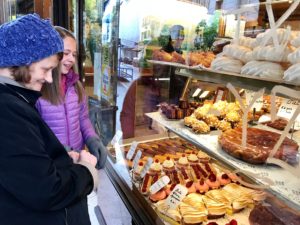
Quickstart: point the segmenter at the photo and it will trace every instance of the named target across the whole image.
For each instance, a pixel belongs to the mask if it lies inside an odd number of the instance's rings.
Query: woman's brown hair
[[[30,65],[26,65],[28,66],[13,66],[9,68],[12,76],[14,79],[16,81],[20,83],[29,83],[31,79],[31,76],[29,70]],[[63,53],[57,53],[58,60],[60,61],[63,57]]]
[[[54,69],[52,73],[53,77],[53,81],[51,84],[47,83],[44,84],[41,91],[42,95],[42,98],[48,101],[52,104],[57,105],[63,102],[63,93],[61,93],[61,87],[60,89],[61,81],[61,77],[60,66],[58,66],[58,67]],[[74,35],[68,30],[62,27],[56,26],[55,27],[56,30],[64,40],[67,37],[69,37],[75,40],[76,40]],[[80,81],[75,82],[75,90],[78,96],[78,102],[82,102],[83,98],[83,87]]]

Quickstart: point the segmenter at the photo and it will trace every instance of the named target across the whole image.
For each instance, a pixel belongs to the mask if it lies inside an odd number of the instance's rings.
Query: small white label
[[[152,185],[151,185],[150,189],[150,193],[153,194],[154,194],[160,190],[164,187],[170,182],[170,178],[169,177],[165,175],[165,176],[162,177],[156,182]]]
[[[134,170],[137,166],[142,154],[143,153],[139,150],[136,154],[133,161],[133,168]]]
[[[192,96],[193,97],[197,97],[201,91],[200,87],[199,89],[198,87]]]
[[[220,90],[217,92],[217,96],[215,102],[219,102],[217,101],[222,100],[224,92],[225,91]]]
[[[206,98],[208,96],[209,92],[210,91],[204,91],[200,96],[199,98]]]
[[[277,116],[280,117],[285,118],[289,120],[290,120],[293,115],[295,112],[297,108],[300,104],[300,101],[298,100],[283,99],[282,103],[278,111]],[[299,130],[300,128],[300,115],[298,115],[295,120],[295,123],[293,127],[295,130]]]
[[[271,120],[270,116],[266,115],[263,115],[259,118],[258,123],[263,123],[271,121]]]
[[[263,106],[263,96],[260,96],[254,103],[251,108],[252,109],[256,108],[256,111],[260,111]],[[247,105],[251,105],[250,104],[253,98],[256,93],[257,92],[254,92],[250,90],[245,90],[246,102]]]
[[[138,144],[135,140],[134,142],[132,142],[131,146],[126,156],[127,159],[130,160],[131,160],[134,154]]]
[[[187,188],[179,184],[177,184],[173,190],[167,198],[166,201],[167,208],[175,209],[180,203],[187,194],[188,192]]]
[[[123,134],[122,131],[118,130],[111,141],[112,146],[113,145],[118,142],[119,142]]]
[[[146,164],[143,168],[141,172],[141,175],[140,175],[142,179],[144,177],[150,168],[151,165],[153,161],[154,160],[150,157],[149,159],[148,157]]]

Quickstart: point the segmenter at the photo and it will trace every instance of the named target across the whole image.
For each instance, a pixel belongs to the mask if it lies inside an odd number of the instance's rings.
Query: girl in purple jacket
[[[79,79],[79,75],[73,71],[73,67],[76,61],[77,53],[76,40],[73,34],[69,31],[61,27],[55,27],[62,38],[64,43],[64,52],[63,57],[58,67],[53,73],[53,84],[44,84],[42,91],[42,96],[38,101],[36,105],[37,108],[42,117],[55,134],[62,144],[66,146],[67,149],[72,149],[77,151],[70,151],[69,154],[76,157],[78,151],[84,149],[84,145],[86,144],[90,152],[98,158],[97,168],[102,168],[105,163],[107,155],[105,148],[94,129],[89,118],[87,103],[87,97],[83,87]]]

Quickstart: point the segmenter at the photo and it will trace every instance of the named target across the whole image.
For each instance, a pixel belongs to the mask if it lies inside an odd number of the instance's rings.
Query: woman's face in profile
[[[41,91],[42,86],[45,82],[52,83],[52,70],[57,66],[59,62],[58,55],[54,55],[50,56],[39,61],[31,64],[29,67],[29,74],[30,72],[31,79],[29,83],[24,83],[24,86],[29,89],[37,91]]]

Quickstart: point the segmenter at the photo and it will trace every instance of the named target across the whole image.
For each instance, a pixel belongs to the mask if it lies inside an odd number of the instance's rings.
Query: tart
[[[231,179],[229,177],[226,173],[221,174],[223,175],[218,176],[218,181],[219,181],[221,186],[224,186],[230,183],[231,183]]]
[[[218,180],[217,179],[215,174],[210,174],[207,180],[206,181],[206,182],[210,188],[211,189],[218,189],[220,186],[220,184]]]
[[[141,171],[142,171],[144,167],[144,164],[141,160],[138,164],[138,165],[133,171],[133,178],[136,180],[140,180],[141,178]]]
[[[189,195],[191,193],[196,193],[196,191],[197,191],[193,181],[188,181],[185,186],[188,190]]]
[[[208,163],[210,161],[210,157],[205,153],[201,151],[200,150],[197,154],[197,156],[199,160],[200,163]]]
[[[189,163],[194,164],[198,163],[198,157],[197,156],[194,152],[190,154],[187,158]]]
[[[167,196],[166,192],[163,188],[157,192],[153,194],[151,194],[149,195],[149,199],[153,202],[155,202],[165,199]]]
[[[182,167],[187,168],[189,164],[189,162],[185,154],[182,154],[182,155],[177,162],[177,167],[181,168]]]
[[[227,206],[222,203],[208,197],[209,196],[203,195],[203,197],[202,198],[208,211],[208,218],[211,219],[219,218],[224,216],[227,210]]]
[[[168,156],[165,161],[164,160],[162,167],[163,165],[163,170],[166,171],[173,171],[175,169],[174,162],[171,158],[171,157]]]
[[[199,182],[195,183],[195,186],[197,190],[197,192],[201,193],[201,194],[205,193],[209,190],[209,186],[208,185],[204,180],[205,179],[201,179]]]
[[[160,174],[162,170],[162,166],[157,158],[151,165],[148,173],[153,175],[156,174]]]

